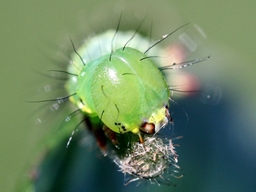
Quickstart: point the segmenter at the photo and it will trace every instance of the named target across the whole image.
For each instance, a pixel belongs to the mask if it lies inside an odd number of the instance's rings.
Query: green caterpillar
[[[122,133],[131,132],[140,135],[140,131],[148,133],[154,133],[159,131],[168,121],[168,111],[170,91],[163,75],[159,70],[156,64],[139,50],[145,49],[148,44],[146,39],[138,35],[137,36],[140,40],[136,41],[145,44],[137,48],[130,46],[125,47],[124,39],[127,43],[127,37],[132,38],[133,32],[124,33],[118,32],[119,37],[121,36],[124,40],[122,41],[118,40],[118,44],[116,49],[111,51],[111,47],[107,50],[103,50],[100,57],[94,59],[100,51],[94,50],[95,55],[91,55],[91,52],[87,53],[87,50],[95,49],[95,42],[99,42],[103,40],[105,45],[107,45],[106,41],[111,41],[116,31],[109,31],[92,39],[76,51],[80,54],[74,54],[72,58],[72,62],[69,67],[68,72],[74,74],[78,74],[78,76],[71,76],[65,87],[71,95],[77,93],[69,98],[73,103],[80,108],[82,112],[90,116],[99,118],[108,128],[117,133]],[[88,53],[92,59],[88,58]]]
[[[170,36],[185,24],[171,33],[164,36],[149,47],[149,40],[142,36],[133,32],[121,32],[111,30],[92,38],[77,50],[74,48],[75,52],[72,56],[71,63],[68,68],[68,73],[77,75],[71,75],[66,85],[66,89],[71,96],[70,99],[84,114],[90,117],[93,124],[102,121],[105,126],[116,133],[122,133],[131,132],[139,135],[140,140],[143,144],[143,139],[140,133],[143,132],[149,134],[157,133],[171,118],[168,111],[169,105],[170,91],[166,81],[162,73],[159,69],[181,68],[206,60],[207,58],[198,59],[182,63],[181,65],[173,64],[160,68],[157,60],[145,54],[154,47],[154,57],[163,51],[158,47],[158,43]]]

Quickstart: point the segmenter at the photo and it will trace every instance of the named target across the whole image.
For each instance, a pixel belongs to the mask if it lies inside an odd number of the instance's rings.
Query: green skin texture
[[[123,133],[131,131],[137,133],[142,123],[148,120],[151,115],[168,104],[170,93],[164,77],[154,62],[152,62],[150,58],[139,60],[146,57],[143,53],[136,49],[129,47],[124,48],[126,49],[120,48],[114,51],[110,57],[110,53],[89,62],[82,68],[78,77],[75,81],[70,81],[73,85],[67,83],[67,89],[69,90],[75,91],[77,94],[71,98],[71,101],[79,107],[84,113],[96,118],[98,117],[104,124],[116,133]]]

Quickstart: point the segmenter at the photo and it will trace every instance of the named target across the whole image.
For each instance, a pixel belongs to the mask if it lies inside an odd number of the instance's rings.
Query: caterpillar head
[[[89,107],[92,114],[96,115],[101,119],[103,123],[115,132],[120,133],[130,132],[139,133],[141,129],[145,133],[156,133],[161,127],[167,123],[167,109],[170,92],[163,76],[154,63],[149,59],[142,59],[147,57],[138,50],[127,47],[124,49],[119,49],[115,51],[110,55],[106,55],[97,60],[91,61],[94,63],[88,63],[81,72],[78,79],[79,89],[78,87],[77,94],[79,95],[82,105],[81,109],[87,112]]]

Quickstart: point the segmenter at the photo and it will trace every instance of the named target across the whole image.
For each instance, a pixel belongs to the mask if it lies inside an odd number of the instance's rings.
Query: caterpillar
[[[178,163],[178,158],[171,140],[157,135],[160,130],[173,120],[169,112],[171,96],[171,91],[163,73],[164,70],[174,69],[178,69],[207,60],[210,57],[205,57],[189,61],[178,63],[173,63],[164,66],[159,62],[159,58],[164,50],[160,47],[160,43],[187,24],[180,27],[156,41],[152,43],[150,39],[139,34],[138,30],[125,32],[119,31],[120,20],[116,30],[109,30],[90,39],[77,49],[72,40],[71,41],[74,51],[66,71],[57,71],[67,74],[68,79],[64,86],[69,96],[61,97],[55,99],[42,101],[66,101],[67,99],[78,109],[72,113],[78,113],[82,114],[83,118],[81,122],[85,122],[85,127],[94,135],[98,145],[103,154],[110,156],[124,174],[127,174],[133,177],[126,184],[135,181],[143,179],[152,181],[163,177],[164,174],[170,172],[170,165],[172,165],[172,169],[179,169]],[[67,141],[67,146],[72,142],[73,132]]]
[[[102,56],[89,62],[84,62],[84,55],[75,55],[72,60],[73,64],[68,71],[70,73],[75,73],[74,68],[76,68],[81,56],[84,65],[78,76],[70,78],[66,86],[69,91],[70,95],[76,94],[70,97],[70,100],[79,107],[81,111],[93,117],[98,117],[98,121],[102,121],[107,127],[116,133],[121,133],[132,132],[139,135],[141,143],[144,141],[139,131],[154,133],[158,131],[162,126],[166,124],[168,116],[168,100],[170,96],[170,92],[163,76],[154,63],[141,52],[137,49],[123,45],[123,47],[111,51],[106,55],[104,51]],[[127,34],[119,33],[120,36],[131,36],[131,34]],[[103,36],[96,37],[100,42],[105,35],[104,33]],[[108,33],[113,35],[115,31],[109,31]],[[95,39],[90,40],[95,42]],[[83,51],[77,50],[82,53]]]
[[[170,91],[163,75],[152,58],[145,55],[149,50],[173,33],[168,34],[147,49],[148,43],[147,39],[133,32],[118,32],[119,38],[114,50],[113,43],[114,37],[117,31],[112,30],[93,38],[79,49],[75,53],[72,57],[72,62],[69,66],[68,71],[70,77],[66,85],[66,89],[70,95],[69,99],[74,104],[84,113],[89,116],[94,118],[94,121],[103,122],[104,125],[115,133],[123,133],[130,132],[138,134],[141,143],[144,143],[140,132],[151,134],[156,133],[171,119],[168,109],[169,105]],[[203,61],[205,58],[182,63],[179,67],[175,64],[163,67],[160,69],[170,69],[171,67],[180,68]],[[139,42],[139,45],[134,45],[129,41]],[[104,47],[100,47],[100,51],[98,51],[101,40]]]

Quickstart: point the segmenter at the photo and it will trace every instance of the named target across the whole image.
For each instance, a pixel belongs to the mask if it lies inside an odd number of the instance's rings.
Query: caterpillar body
[[[108,31],[106,33],[93,38],[83,47],[77,50],[78,54],[74,54],[68,72],[72,74],[77,74],[77,76],[71,76],[65,87],[71,96],[70,101],[80,108],[82,112],[101,121],[110,129],[116,133],[122,133],[131,132],[139,135],[142,143],[143,139],[140,135],[140,131],[148,133],[154,133],[159,131],[168,121],[168,111],[170,91],[163,75],[160,71],[155,63],[143,53],[148,45],[148,41],[144,38],[139,36],[137,47],[130,45],[124,46],[132,36],[133,32],[118,32],[119,37],[122,37],[122,42],[119,38],[115,50],[111,50],[111,46],[102,49],[94,42],[99,42],[104,41],[104,45],[110,44],[116,31]],[[94,54],[90,55],[92,49]],[[131,40],[136,42],[136,38]]]

